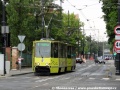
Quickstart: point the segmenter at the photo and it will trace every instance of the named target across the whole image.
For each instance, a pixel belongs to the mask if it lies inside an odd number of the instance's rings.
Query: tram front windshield
[[[35,52],[36,57],[40,57],[45,58],[46,57],[50,57],[51,53],[50,55],[51,47],[51,46],[49,42],[37,42],[36,45],[36,49],[35,47],[36,51],[35,50],[36,54]]]

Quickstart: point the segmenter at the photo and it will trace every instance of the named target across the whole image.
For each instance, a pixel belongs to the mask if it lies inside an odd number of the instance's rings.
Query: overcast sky
[[[84,28],[85,30],[86,36],[91,35],[92,37],[93,38],[94,38],[100,41],[107,41],[106,34],[104,34],[106,31],[105,23],[102,17],[105,14],[102,11],[101,6],[102,8],[102,3],[99,3],[99,0],[64,0],[64,3],[62,3],[62,6],[64,10],[63,12],[68,13],[68,9],[70,13],[80,14],[79,15],[80,21],[84,22],[85,24]],[[60,5],[60,0],[57,0],[54,2]]]

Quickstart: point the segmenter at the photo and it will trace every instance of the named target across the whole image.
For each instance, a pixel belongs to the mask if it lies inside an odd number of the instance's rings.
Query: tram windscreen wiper
[[[39,49],[39,54],[43,59],[43,57],[40,51],[40,47]]]

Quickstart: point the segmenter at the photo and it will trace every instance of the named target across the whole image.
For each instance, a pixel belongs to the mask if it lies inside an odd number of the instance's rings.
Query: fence
[[[24,60],[22,62],[22,67],[31,67],[32,65],[32,54],[22,53],[22,58],[24,58]]]

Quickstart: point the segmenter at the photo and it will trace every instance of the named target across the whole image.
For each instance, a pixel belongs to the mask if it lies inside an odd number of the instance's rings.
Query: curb
[[[34,73],[32,72],[27,72],[25,73],[13,74],[9,76],[18,76],[28,74]]]

